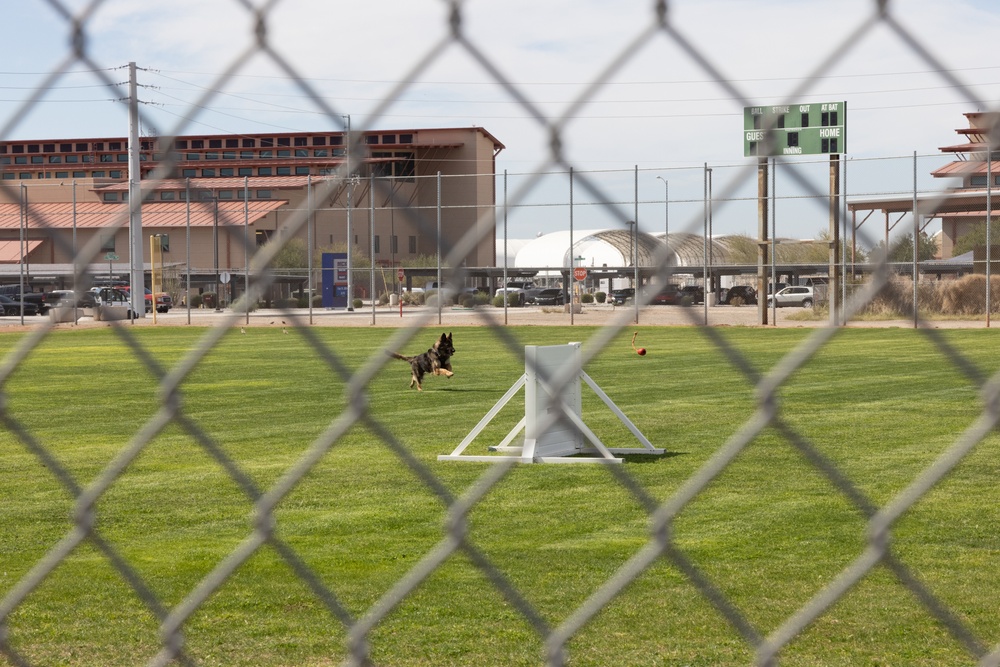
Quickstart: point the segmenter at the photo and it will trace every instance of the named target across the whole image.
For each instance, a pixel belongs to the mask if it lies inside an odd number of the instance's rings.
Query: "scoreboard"
[[[836,154],[846,153],[846,102],[744,107],[744,157],[758,156],[765,157],[778,156]]]

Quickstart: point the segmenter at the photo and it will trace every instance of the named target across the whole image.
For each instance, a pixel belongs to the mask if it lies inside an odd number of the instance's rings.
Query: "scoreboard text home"
[[[744,157],[771,156],[838,154],[846,152],[846,102],[776,106],[756,106],[744,108]],[[770,142],[767,135],[770,129],[771,133]]]

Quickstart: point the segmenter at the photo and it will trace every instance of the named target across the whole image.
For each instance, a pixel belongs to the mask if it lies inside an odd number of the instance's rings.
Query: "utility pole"
[[[145,317],[145,297],[143,251],[141,217],[142,196],[141,192],[140,155],[138,107],[136,73],[136,62],[129,62],[129,132],[128,137],[129,223],[130,293],[132,311],[139,317]]]

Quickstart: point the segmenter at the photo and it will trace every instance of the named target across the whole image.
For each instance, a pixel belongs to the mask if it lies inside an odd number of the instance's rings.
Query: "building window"
[[[313,156],[319,158],[324,158],[328,157],[328,149],[317,149],[313,151]]]
[[[185,154],[185,160],[190,161],[196,161],[200,160],[200,154],[196,153],[189,153]]]
[[[219,168],[219,175],[222,177],[230,177],[234,176],[234,169],[231,167],[227,168]]]
[[[93,171],[91,175],[92,175],[93,178],[105,178],[106,176],[106,172],[104,171]]]
[[[67,163],[78,163],[79,161],[79,156],[75,155],[67,155],[65,159]]]
[[[382,144],[393,144],[397,143],[396,140],[396,135],[392,134],[382,135]]]
[[[227,148],[239,148],[239,139],[226,139],[225,146]]]
[[[177,140],[175,146],[176,149],[180,150],[184,150],[188,149],[188,140]]]
[[[11,159],[9,156],[5,156],[1,158],[0,159],[0,164],[11,164]]]
[[[415,174],[415,165],[414,154],[411,152],[396,152],[394,156],[398,159],[394,165],[394,172],[395,176],[405,179],[411,183]]]
[[[18,178],[22,180],[28,180],[32,179],[32,174],[28,172],[21,172],[18,174]]]
[[[380,236],[376,234],[373,238],[373,253],[377,254],[381,252],[380,247]]]
[[[365,138],[365,144],[370,144],[368,145],[377,144],[378,142],[378,136],[376,135],[366,135]]]
[[[12,153],[24,153],[25,149],[23,145],[14,145],[11,147]]]
[[[308,157],[308,150],[302,149],[296,149],[295,152],[295,157],[300,158],[304,158]]]
[[[282,158],[286,158],[291,157],[291,151],[288,149],[281,149],[277,151],[277,157]]]
[[[206,152],[205,157],[206,160],[217,160],[219,159],[219,155],[217,152],[211,151],[210,152]]]
[[[82,161],[85,163],[92,163],[93,161],[93,156],[91,155],[86,155],[82,156]]]
[[[215,177],[216,175],[216,169],[207,168],[206,169],[202,169],[202,177]]]
[[[102,233],[102,237],[101,252],[115,252],[115,236],[113,232],[108,233]]]
[[[254,159],[257,155],[252,151],[240,151],[240,158],[245,160],[250,159]]]
[[[197,169],[182,169],[182,177],[187,178],[193,178],[197,176]]]
[[[113,156],[110,154],[101,154],[99,157],[99,161],[103,163],[108,163],[113,162]]]
[[[176,192],[172,191],[162,191],[160,194],[160,199],[164,201],[171,201],[176,199]]]
[[[56,172],[55,174],[55,178],[58,179],[65,179],[69,178],[69,172]]]
[[[330,145],[343,145],[344,141],[343,135],[338,135],[330,137]]]
[[[281,176],[286,176],[291,175],[291,168],[287,166],[280,166],[276,168],[276,175]]]
[[[209,148],[222,148],[222,140],[220,139],[213,139],[209,140]]]
[[[274,146],[274,142],[273,138],[262,138],[260,141],[260,146],[269,148]]]
[[[318,137],[314,137],[313,140],[313,145],[316,146],[325,146],[326,144],[326,137],[320,136]]]
[[[119,162],[124,163],[128,161],[128,156],[124,153],[119,153],[121,154],[117,154],[116,158],[117,162]]]
[[[122,171],[118,170],[113,170],[109,171],[109,177],[112,178],[118,179],[122,178]]]
[[[307,144],[307,137],[295,137],[294,140],[294,145],[297,146],[306,146]]]
[[[259,167],[258,170],[258,176],[269,176],[273,175],[272,172],[272,168],[268,167]]]
[[[103,151],[104,149],[104,143],[102,142],[95,142],[93,145],[93,150],[96,151]]]
[[[121,142],[109,142],[109,145],[108,150],[113,151],[118,151],[122,149],[122,145]]]
[[[88,145],[87,143],[77,143],[75,146],[75,150],[78,152],[84,152],[89,150]]]
[[[73,171],[72,173],[72,177],[75,178],[86,178],[86,172],[84,171]]]
[[[272,158],[273,156],[273,151],[269,150],[261,150],[259,155],[261,159]]]
[[[251,138],[244,138],[242,141],[242,148],[252,148],[256,147],[256,140]]]
[[[236,158],[236,152],[234,151],[225,151],[223,154],[223,159],[226,160],[235,160]]]
[[[289,146],[291,145],[290,138],[288,137],[278,137],[277,141],[277,145],[280,146]]]
[[[48,162],[51,164],[58,164],[62,163],[62,156],[56,155],[50,155],[49,158]]]
[[[204,147],[204,141],[202,140],[192,140],[191,143],[191,148],[194,149],[203,149]]]
[[[971,177],[970,182],[971,186],[978,187],[985,187],[987,184],[987,177],[984,175],[976,175]]]
[[[103,192],[102,195],[102,200],[106,202],[114,202],[118,201],[118,196],[116,192]]]
[[[256,197],[260,199],[271,199],[271,190],[256,190]]]
[[[14,161],[15,159],[15,164],[27,164],[28,160],[27,156],[15,156]]]
[[[406,134],[400,134],[399,139],[399,143],[404,144],[413,144],[413,135],[408,133]]]
[[[310,168],[307,166],[297,166],[295,169],[295,175],[310,175]]]
[[[229,190],[219,190],[218,193],[218,198],[221,200],[230,200],[234,199],[233,191]]]
[[[417,252],[417,236],[408,236],[408,243],[409,253],[414,256]]]
[[[44,157],[40,155],[36,156],[32,156],[31,159],[31,163],[34,164],[43,164],[44,162]]]
[[[249,167],[242,167],[238,169],[238,175],[245,177],[252,176],[253,169]]]
[[[15,175],[12,173],[3,173],[2,175],[2,179],[5,180],[14,180]]]

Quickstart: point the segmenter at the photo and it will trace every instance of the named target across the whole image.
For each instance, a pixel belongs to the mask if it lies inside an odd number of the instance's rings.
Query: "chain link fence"
[[[985,378],[933,328],[923,329],[928,344],[979,387],[983,404],[980,416],[903,489],[878,505],[864,495],[841,465],[823,456],[783,416],[775,395],[839,332],[836,327],[819,328],[768,372],[760,375],[725,337],[705,329],[720,358],[731,360],[754,390],[758,406],[744,424],[716,447],[714,454],[669,497],[657,501],[624,466],[607,466],[608,479],[644,508],[650,524],[647,540],[564,617],[552,624],[508,573],[517,564],[502,562],[478,546],[469,516],[502,488],[511,463],[487,466],[460,496],[453,495],[433,468],[410,453],[402,436],[388,431],[370,414],[365,395],[372,378],[389,360],[383,353],[372,356],[355,372],[315,336],[304,335],[316,355],[344,380],[350,402],[270,488],[259,488],[183,407],[181,385],[201,367],[244,314],[233,308],[177,364],[166,368],[127,326],[117,326],[118,335],[158,381],[160,402],[149,418],[135,428],[125,448],[87,484],[81,485],[60,462],[53,445],[37,437],[4,407],[0,408],[7,435],[40,461],[76,503],[72,528],[16,580],[0,579],[0,653],[10,665],[35,665],[30,648],[19,645],[19,612],[81,545],[90,544],[158,622],[159,653],[135,660],[153,665],[198,664],[206,659],[186,643],[186,631],[210,599],[266,548],[275,554],[341,627],[347,664],[370,664],[377,629],[403,604],[427,621],[449,602],[419,597],[419,589],[455,554],[473,564],[502,599],[501,605],[539,639],[545,665],[573,663],[573,639],[627,589],[665,563],[685,576],[698,602],[714,608],[719,623],[728,624],[757,665],[777,665],[780,653],[809,627],[848,599],[851,590],[883,567],[912,595],[915,602],[978,665],[1000,665],[1000,649],[992,648],[946,599],[932,591],[892,549],[890,539],[895,522],[917,504],[989,434],[1000,417],[996,378]],[[767,633],[754,626],[739,606],[679,545],[673,531],[682,512],[720,478],[765,428],[786,436],[830,487],[866,518],[864,543],[834,578],[817,584],[816,593]],[[414,565],[358,616],[335,594],[336,587],[311,568],[281,534],[278,512],[285,501],[349,431],[365,426],[447,510],[448,520],[436,546],[416,556]],[[253,502],[253,529],[191,589],[178,592],[179,602],[169,605],[138,565],[96,529],[98,502],[110,494],[128,466],[140,458],[160,432],[177,427],[215,459]],[[444,35],[416,54],[398,89],[382,100],[370,121],[376,123],[406,88],[442,58],[465,57],[480,67],[485,79],[502,86],[542,125],[548,138],[548,157],[535,171],[515,179],[500,211],[530,205],[533,180],[572,167],[560,140],[575,112],[613,79],[623,64],[643,57],[645,47],[661,39],[673,43],[731,96],[749,100],[750,95],[720,74],[703,48],[672,24],[667,1],[649,2],[649,15],[624,49],[597,75],[564,116],[546,116],[530,104],[514,82],[503,77],[496,57],[468,39],[463,26],[475,3],[449,2]],[[92,67],[105,87],[120,91],[92,56],[92,19],[104,3],[71,4],[47,0],[62,20],[53,28],[68,34],[64,61],[40,80],[32,95],[3,125],[5,139],[63,74],[77,65]],[[253,57],[272,60],[335,125],[342,126],[343,115],[282,57],[282,43],[268,41],[268,17],[283,2],[252,3],[232,2],[233,23],[250,22],[253,45],[219,66],[218,90]],[[857,18],[854,32],[819,58],[812,77],[821,77],[866,34],[879,27],[903,44],[928,69],[936,70],[972,104],[986,108],[973,91],[953,79],[932,52],[899,21],[894,4],[880,0]],[[898,297],[892,307],[920,321],[920,308],[914,312],[910,285],[897,283],[891,263],[876,260],[866,280],[852,286],[840,313],[845,322],[880,299]],[[623,227],[639,206],[638,196],[630,202],[611,192],[595,175],[581,172],[575,183],[594,205],[610,210]],[[727,168],[729,177],[717,172],[719,205],[754,207],[753,198],[739,195],[756,179],[756,162]],[[44,320],[5,353],[0,378],[6,384],[28,357],[53,335],[54,321]],[[633,313],[625,309],[587,337],[582,364],[589,362],[634,323]],[[554,395],[543,431],[558,421],[572,422],[557,397],[576,379],[573,367],[540,372]],[[460,260],[480,239],[470,235],[445,251],[446,281],[465,284]],[[386,349],[403,349],[435,322],[437,315],[429,309],[394,335]],[[697,232],[704,223],[704,201],[677,202],[678,230]],[[511,354],[522,355],[521,342],[505,331],[502,318],[495,315],[486,322]],[[819,211],[826,211],[828,194],[807,180],[793,177]],[[652,262],[658,276],[667,280],[679,270],[672,255],[661,251]],[[276,273],[262,269],[260,279],[249,286],[250,298],[259,300],[274,283]],[[255,265],[266,268],[282,249],[279,241],[260,249]],[[100,248],[95,243],[78,251],[80,268],[100,260]],[[208,89],[177,126],[186,127],[201,105],[213,103],[213,91]],[[293,230],[308,224],[308,208],[291,219]],[[651,219],[662,202],[650,197],[642,203]],[[607,640],[628,645],[627,627]],[[654,655],[648,664],[674,664]],[[77,664],[68,648],[64,664]],[[946,299],[921,292],[921,299]],[[85,267],[75,277],[86,283]],[[847,213],[841,212],[841,224],[847,229]],[[669,638],[671,627],[656,630]]]

